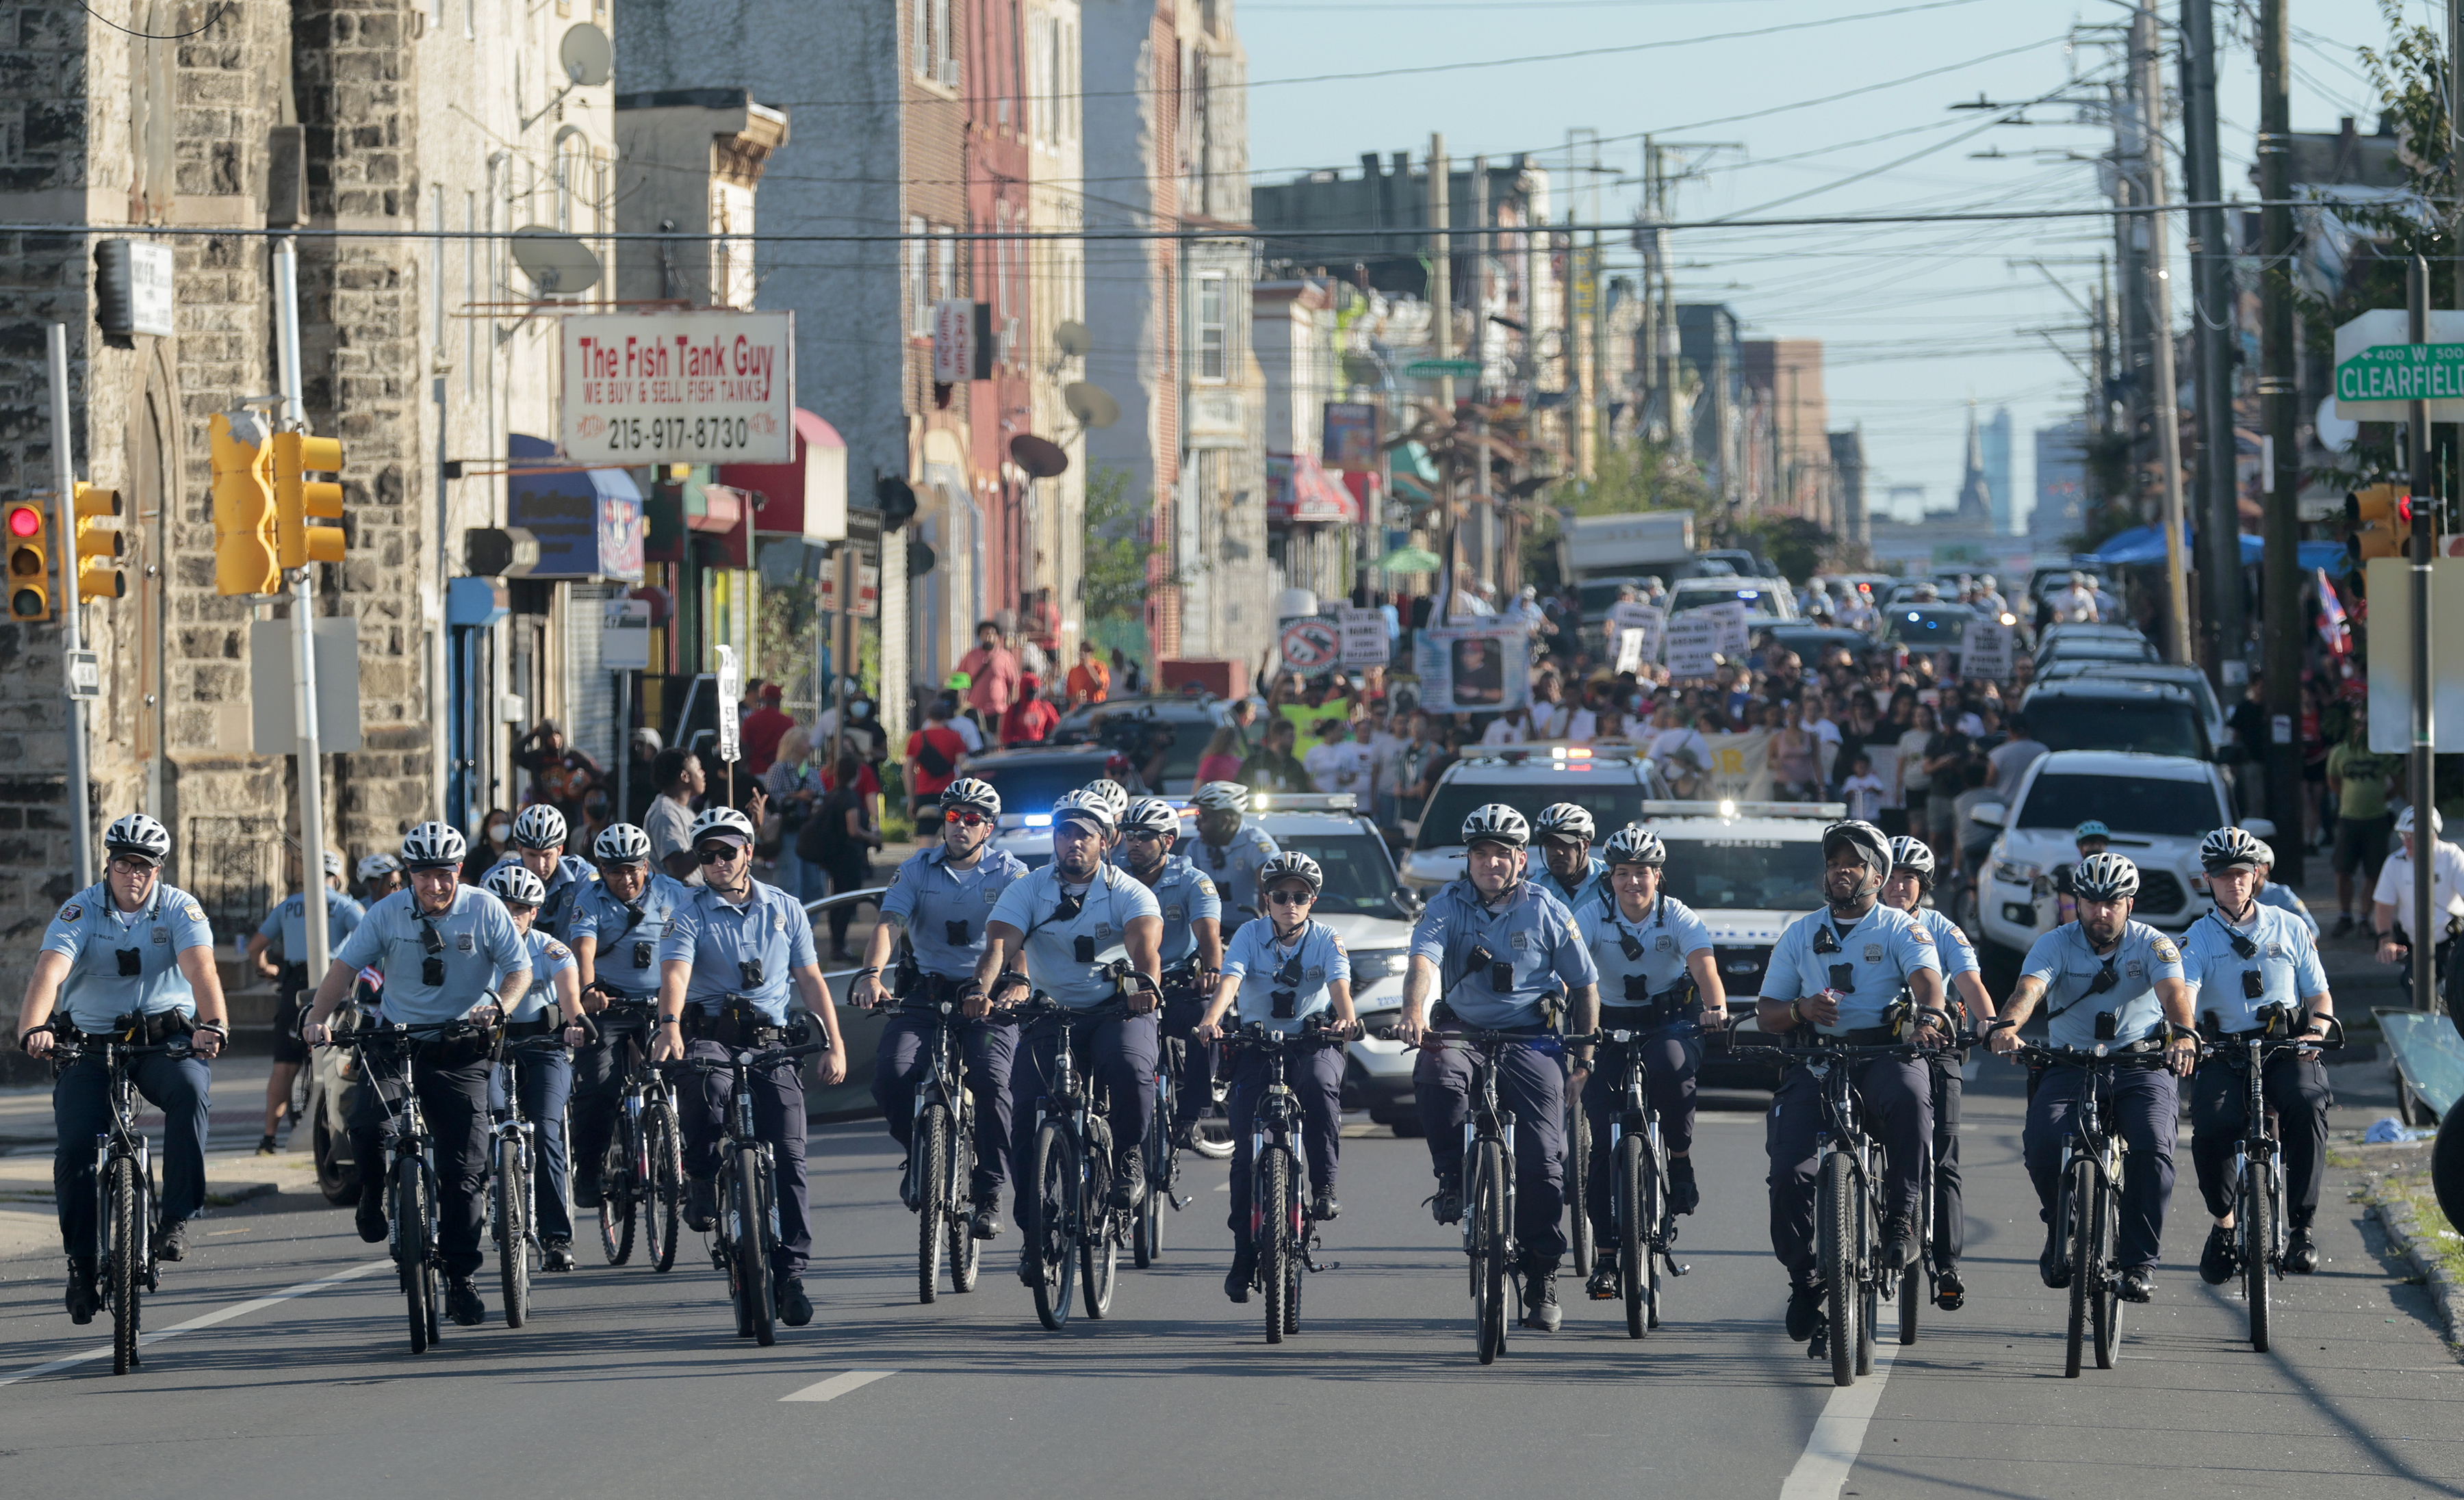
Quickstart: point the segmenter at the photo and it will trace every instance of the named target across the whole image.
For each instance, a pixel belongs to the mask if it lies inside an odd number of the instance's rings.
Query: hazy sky
[[[1434,129],[1456,159],[1535,150],[1552,169],[1565,164],[1570,128],[1598,132],[1604,218],[1629,220],[1639,199],[1642,134],[1735,147],[1700,154],[1700,176],[1677,189],[1679,219],[2097,207],[2096,166],[2065,157],[2107,150],[2111,132],[2057,104],[2030,110],[2031,126],[1979,127],[1996,116],[1947,108],[1959,100],[2024,101],[2115,76],[2120,53],[2072,32],[2126,20],[2124,5],[2002,0],[1241,0],[1236,16],[1250,58],[1251,164],[1262,183],[1330,165],[1356,175],[1362,151],[1423,153]],[[2083,355],[2083,319],[2033,260],[2079,292],[2093,283],[2108,220],[1691,232],[1676,237],[1680,300],[1727,302],[1754,336],[1824,340],[1830,427],[1863,424],[1875,502],[1891,485],[1922,484],[1934,507],[1950,505],[1960,478],[1968,401],[2011,408],[2014,421],[2013,482],[2022,514],[2034,496],[2032,432],[2080,409],[2082,379],[2038,330]],[[2330,131],[2349,113],[2372,130],[2378,108],[2353,48],[2386,44],[2379,0],[2292,0],[2295,130]],[[2221,136],[2228,193],[2248,199],[2255,117],[2255,0],[2219,0]],[[1487,66],[1397,77],[1278,84],[1271,80],[1488,60]],[[2405,0],[2408,17],[2435,22],[2444,4]],[[1638,45],[1742,33],[1760,33],[1635,51]],[[2175,286],[2188,287],[2177,221]],[[1493,59],[1571,53],[1574,57],[1505,64]],[[1617,248],[1611,270],[1639,262],[1629,247]]]

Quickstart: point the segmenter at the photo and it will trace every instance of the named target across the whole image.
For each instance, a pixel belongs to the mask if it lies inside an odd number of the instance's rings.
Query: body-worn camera
[[[2095,1016],[2094,1036],[2097,1041],[2114,1041],[2118,1034],[2118,1013],[2111,1011],[2101,1011]]]
[[[1466,953],[1467,969],[1486,968],[1488,987],[1501,992],[1509,991],[1513,986],[1512,963],[1501,960],[1484,944],[1477,943]]]
[[[759,988],[765,982],[764,967],[760,960],[741,960],[739,965],[742,986],[747,989]]]
[[[1652,999],[1647,975],[1635,974],[1624,977],[1624,1001],[1627,1005],[1640,1006],[1648,1004]]]
[[[1296,1016],[1297,993],[1294,989],[1281,988],[1270,991],[1273,1018],[1279,1020],[1292,1020]]]
[[[421,974],[422,983],[432,988],[446,983],[446,965],[443,958],[444,940],[431,922],[422,922],[421,941],[424,953]]]
[[[1849,963],[1837,963],[1829,966],[1828,971],[1829,987],[1843,994],[1853,992],[1855,985],[1854,965]]]
[[[118,975],[121,977],[135,977],[142,974],[142,952],[137,947],[115,950]]]
[[[1096,945],[1093,938],[1089,936],[1078,936],[1073,938],[1073,959],[1080,963],[1092,963],[1096,956]]]
[[[2242,992],[2245,999],[2255,1000],[2262,998],[2265,992],[2265,984],[2263,975],[2258,970],[2243,970],[2241,977]]]
[[[945,941],[952,946],[964,948],[969,945],[969,922],[962,920],[945,921]]]
[[[632,954],[633,967],[637,970],[646,970],[652,966],[654,944],[648,940],[637,940],[632,943]]]

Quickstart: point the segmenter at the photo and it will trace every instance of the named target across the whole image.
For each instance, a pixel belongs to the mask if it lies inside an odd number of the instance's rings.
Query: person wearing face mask
[[[1889,839],[1869,823],[1832,824],[1822,834],[1825,909],[1794,919],[1775,943],[1756,1006],[1759,1029],[1814,1045],[1797,1055],[1773,1098],[1767,1134],[1772,1249],[1791,1278],[1786,1333],[1817,1358],[1827,1355],[1828,1320],[1815,1241],[1815,1201],[1824,1081],[1815,1071],[1822,1041],[1849,1047],[1881,1046],[1947,1034],[1941,960],[1927,930],[1903,911],[1881,904],[1880,893],[1894,866]],[[1915,1220],[1923,1185],[1918,1174],[1932,1123],[1930,1078],[1924,1061],[1893,1054],[1856,1058],[1853,1076],[1871,1134],[1887,1154],[1882,1191],[1881,1267],[1894,1275],[1917,1258]],[[1905,1039],[1892,1023],[1892,1009],[1905,991],[1920,1023]]]
[[[1332,929],[1309,915],[1325,881],[1317,862],[1295,851],[1271,858],[1262,879],[1266,919],[1245,925],[1221,963],[1221,975],[1195,1028],[1199,1041],[1214,1044],[1229,1012],[1237,1027],[1257,1024],[1280,1034],[1295,1034],[1315,1021],[1346,1036],[1359,1034],[1353,1015],[1348,955]],[[1295,1052],[1287,1059],[1286,1081],[1299,1100],[1312,1195],[1309,1214],[1316,1222],[1332,1221],[1341,1211],[1334,1190],[1339,1153],[1343,1050],[1331,1048]],[[1230,1167],[1228,1225],[1234,1235],[1234,1260],[1223,1284],[1230,1301],[1245,1304],[1256,1270],[1256,1246],[1251,1235],[1254,1119],[1270,1076],[1270,1064],[1260,1052],[1243,1052],[1233,1069],[1227,1101],[1234,1152]]]
[[[196,899],[159,879],[171,849],[170,835],[160,822],[140,812],[114,821],[103,834],[107,867],[101,880],[71,896],[46,927],[23,994],[17,1027],[19,1047],[32,1058],[44,1059],[58,1039],[126,1033],[135,1026],[149,1045],[186,1035],[194,1055],[148,1054],[130,1061],[137,1092],[165,1114],[160,1229],[153,1254],[165,1262],[185,1259],[188,1221],[203,1209],[209,1086],[209,1061],[220,1051],[229,1026],[209,927]],[[110,1127],[109,1071],[100,1056],[89,1055],[60,1070],[54,1085],[55,1203],[67,1260],[66,1309],[77,1325],[90,1322],[102,1302],[97,1284],[95,1139]]]
[[[468,1019],[493,1026],[512,999],[528,994],[532,971],[528,943],[496,895],[455,878],[470,853],[461,831],[433,821],[416,827],[404,838],[400,855],[409,873],[409,888],[379,901],[335,954],[300,1030],[311,1047],[328,1041],[327,1022],[365,967],[384,976],[381,1015],[386,1022],[425,1026]],[[461,1326],[477,1326],[487,1314],[474,1279],[485,1259],[481,1246],[493,1039],[484,1033],[479,1038],[424,1043],[407,1052],[370,1057],[363,1087],[355,1092],[349,1125],[356,1159],[363,1165],[356,1225],[363,1242],[380,1245],[389,1238],[384,1162],[400,1125],[379,1099],[417,1090],[433,1143],[439,1244],[448,1279],[447,1312]]]
[[[871,1009],[892,998],[881,980],[903,938],[913,973],[903,996],[927,1004],[957,998],[974,975],[986,944],[988,924],[1003,893],[1029,871],[1013,853],[991,846],[1002,812],[999,791],[983,780],[960,777],[939,795],[939,844],[906,859],[893,875],[848,995],[850,1004]],[[998,1211],[999,1193],[1009,1173],[1010,1141],[1007,1097],[1017,1041],[1017,1026],[980,1018],[957,1020],[975,1129],[970,1231],[979,1241],[997,1239],[1003,1229]],[[930,1048],[937,1020],[902,1014],[885,1022],[876,1054],[871,1090],[892,1137],[904,1151],[912,1148],[915,1092],[931,1067]],[[902,1199],[912,1202],[917,1184],[902,1179]]]
[[[2079,861],[2071,882],[2079,916],[2037,938],[2024,961],[2020,978],[1990,1032],[1991,1049],[2008,1053],[2018,1046],[2017,1030],[2042,1003],[2047,1014],[2048,1041],[2054,1048],[2138,1054],[2139,1067],[2113,1075],[2110,1121],[2126,1145],[2118,1241],[2123,1270],[2118,1294],[2130,1302],[2148,1302],[2174,1176],[2172,1154],[2178,1116],[2177,1078],[2188,1075],[2197,1055],[2191,998],[2179,950],[2163,933],[2130,918],[2141,879],[2135,863],[2104,851]],[[2078,1066],[2047,1068],[2031,1099],[2021,1140],[2024,1158],[2049,1230],[2039,1274],[2048,1289],[2066,1288],[2074,1271],[2053,1213],[2065,1141],[2090,1075]]]
[[[574,1268],[571,1218],[566,1206],[566,1114],[574,1078],[570,1052],[550,1048],[509,1057],[491,1071],[491,1113],[501,1117],[507,1110],[507,1089],[517,1091],[525,1115],[536,1132],[538,1170],[533,1177],[534,1218],[542,1241],[542,1270],[567,1273]],[[539,1037],[557,1029],[569,1048],[590,1039],[581,1007],[579,981],[571,949],[535,923],[546,897],[542,880],[523,864],[505,864],[491,871],[483,887],[499,899],[525,943],[533,978],[530,986],[506,1008],[504,1033],[508,1040]]]
[[[1473,1072],[1470,1055],[1445,1043],[1442,1028],[1453,1024],[1529,1034],[1529,1042],[1503,1052],[1496,1072],[1500,1105],[1514,1114],[1515,1238],[1523,1252],[1524,1327],[1553,1333],[1562,1323],[1554,1274],[1567,1244],[1563,1229],[1567,1069],[1562,1047],[1547,1026],[1542,1004],[1561,988],[1568,994],[1565,1031],[1588,1035],[1597,1025],[1597,974],[1573,919],[1562,903],[1523,877],[1531,827],[1520,812],[1504,804],[1486,804],[1469,813],[1460,830],[1466,849],[1466,874],[1440,889],[1415,924],[1397,1036],[1420,1047],[1413,1088],[1438,1184],[1430,1204],[1438,1224],[1456,1223],[1463,1213],[1461,1152]],[[1588,1068],[1588,1049],[1577,1049],[1572,1064],[1578,1079]]]
[[[482,819],[479,827],[480,842],[470,849],[461,872],[463,883],[475,885],[484,879],[486,872],[510,856],[514,830],[513,813],[503,808],[492,808]]]
[[[1158,1041],[1181,1053],[1176,1094],[1176,1119],[1170,1122],[1176,1145],[1187,1146],[1192,1124],[1212,1105],[1212,1084],[1218,1062],[1217,1048],[1196,1033],[1222,969],[1221,904],[1216,885],[1187,859],[1171,851],[1180,830],[1178,813],[1161,799],[1144,798],[1133,802],[1122,817],[1114,864],[1132,873],[1154,893],[1161,909],[1162,930],[1157,951],[1164,980]]]
[[[1246,822],[1251,788],[1238,782],[1208,782],[1199,786],[1193,797],[1198,839],[1191,849],[1190,861],[1213,884],[1219,893],[1233,893],[1234,905],[1221,915],[1221,936],[1228,942],[1243,921],[1259,914],[1248,903],[1257,899],[1258,879],[1266,862],[1280,851],[1274,840],[1261,828]]]
[[[2256,899],[2270,853],[2247,829],[2229,826],[2207,834],[2199,850],[2214,906],[2189,930],[2181,949],[2182,968],[2203,1033],[2237,1041],[2267,1026],[2263,1012],[2275,1006],[2299,1013],[2298,1027],[2308,1035],[2323,1035],[2335,1007],[2310,931],[2299,917]],[[2320,1259],[2312,1231],[2321,1188],[2331,1098],[2323,1067],[2316,1052],[2280,1051],[2267,1059],[2261,1080],[2264,1096],[2277,1119],[2282,1151],[2287,1228],[2283,1268],[2294,1274],[2312,1274]],[[2221,1286],[2240,1271],[2234,1223],[2233,1155],[2249,1125],[2244,1116],[2248,1087],[2246,1054],[2229,1048],[2199,1063],[2190,1089],[2191,1152],[2200,1192],[2214,1222],[2199,1261],[2203,1282]]]
[[[1911,915],[1932,938],[1946,982],[1950,1035],[1964,1043],[1994,1018],[1995,1009],[1982,982],[1979,960],[1966,933],[1939,910],[1925,904],[1933,890],[1936,867],[1931,848],[1922,839],[1903,835],[1891,841],[1893,868],[1881,893],[1882,903]],[[1928,1058],[1932,1094],[1935,1210],[1932,1217],[1936,1267],[1935,1303],[1946,1312],[1964,1307],[1965,1287],[1956,1266],[1964,1248],[1964,1198],[1959,1158],[1964,1053],[1954,1052]]]
[[[567,931],[583,1008],[594,1015],[598,1036],[577,1052],[570,1115],[574,1149],[573,1198],[576,1207],[596,1209],[602,1205],[602,1172],[632,1049],[649,1048],[649,1008],[655,1002],[659,979],[654,955],[689,888],[650,867],[649,834],[637,826],[619,823],[603,831],[591,847],[599,877],[580,888]],[[611,1005],[627,1006],[622,1015],[610,1015]]]

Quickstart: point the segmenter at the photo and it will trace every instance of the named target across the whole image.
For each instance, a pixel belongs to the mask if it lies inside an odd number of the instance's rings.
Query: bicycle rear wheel
[[[911,1150],[921,1165],[916,1215],[918,1239],[917,1288],[919,1304],[935,1302],[945,1242],[949,1194],[947,1152],[950,1122],[946,1106],[928,1103],[917,1121]]]
[[[1271,1145],[1260,1154],[1252,1186],[1253,1198],[1252,1221],[1259,1277],[1264,1287],[1265,1335],[1267,1344],[1279,1344],[1285,1336],[1289,1285],[1285,1273],[1288,1248],[1284,1222],[1292,1166],[1280,1148]]]
[[[769,1258],[769,1180],[758,1148],[744,1145],[737,1151],[731,1207],[736,1216],[734,1241],[736,1271],[749,1333],[760,1347],[770,1347],[776,1342],[776,1308]]]
[[[521,1328],[527,1316],[530,1268],[528,1254],[531,1182],[519,1137],[508,1133],[498,1138],[495,1180],[496,1236],[507,1328]]]
[[[643,1185],[645,1251],[656,1271],[665,1273],[673,1267],[681,1233],[684,1182],[680,1137],[676,1118],[663,1099],[645,1112],[643,1158],[648,1165],[648,1176]]]
[[[2061,1193],[2058,1210],[2071,1250],[2070,1298],[2066,1332],[2064,1378],[2077,1379],[2080,1374],[2083,1349],[2094,1314],[2091,1305],[2104,1271],[2098,1250],[2096,1225],[2101,1197],[2094,1162],[2083,1158],[2073,1164]]]
[[[107,1276],[106,1293],[111,1301],[114,1318],[113,1375],[124,1375],[139,1364],[138,1346],[141,1299],[144,1289],[144,1277],[141,1268],[148,1249],[144,1243],[146,1228],[139,1208],[140,1198],[134,1158],[115,1156],[108,1164],[104,1199],[111,1242],[103,1268]]]
[[[1614,1220],[1618,1236],[1618,1292],[1624,1304],[1626,1328],[1630,1338],[1644,1338],[1652,1318],[1648,1303],[1650,1242],[1646,1233],[1648,1202],[1652,1195],[1650,1164],[1640,1136],[1629,1134],[1618,1142],[1612,1188]]]
[[[1094,1202],[1082,1222],[1089,1227],[1079,1243],[1078,1260],[1087,1316],[1098,1319],[1109,1316],[1117,1282],[1117,1264],[1125,1219],[1099,1202]],[[1090,1196],[1100,1192],[1100,1188],[1090,1189]]]
[[[1027,1220],[1020,1228],[1042,1266],[1033,1291],[1038,1319],[1050,1331],[1065,1329],[1070,1314],[1075,1284],[1070,1259],[1074,1242],[1074,1222],[1078,1186],[1076,1143],[1058,1122],[1047,1120],[1039,1127],[1031,1163],[1030,1192],[1023,1197]]]
[[[1588,1185],[1594,1167],[1588,1116],[1581,1097],[1571,1092],[1567,1102],[1567,1143],[1564,1190],[1572,1219],[1569,1238],[1574,1275],[1587,1278],[1595,1268],[1597,1248],[1588,1211]]]
[[[620,1113],[600,1172],[601,1195],[599,1224],[605,1262],[612,1266],[626,1265],[632,1253],[640,1209],[639,1184],[635,1170],[639,1160],[633,1122]]]
[[[420,1172],[415,1162],[404,1158],[395,1166],[392,1228],[395,1259],[407,1303],[410,1347],[413,1354],[423,1353],[433,1340],[436,1325],[432,1307],[433,1288],[423,1247],[426,1212]]]
[[[1827,1290],[1828,1347],[1836,1387],[1852,1386],[1856,1378],[1857,1316],[1859,1309],[1856,1290],[1856,1194],[1851,1162],[1844,1153],[1834,1151],[1822,1158],[1818,1176],[1816,1242],[1818,1271]]]
[[[2102,1273],[2114,1267],[2120,1216],[2119,1185],[2107,1183],[2099,1197],[2095,1217],[2094,1237],[2099,1275],[2091,1305],[2096,1364],[2100,1369],[2112,1370],[2117,1362],[2123,1308],[2113,1276]]]
[[[2270,1349],[2270,1256],[2274,1243],[2274,1211],[2264,1159],[2254,1156],[2245,1161],[2240,1186],[2242,1271],[2251,1342],[2255,1352],[2264,1354]]]
[[[1507,1252],[1509,1227],[1507,1215],[1507,1182],[1502,1150],[1498,1141],[1483,1139],[1476,1143],[1470,1212],[1473,1225],[1472,1246],[1477,1351],[1480,1364],[1492,1364],[1507,1343]]]

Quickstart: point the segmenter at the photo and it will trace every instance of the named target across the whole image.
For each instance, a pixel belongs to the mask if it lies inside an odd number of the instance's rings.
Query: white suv
[[[2206,833],[2234,822],[2227,788],[2217,765],[2192,758],[2073,749],[2037,757],[2004,802],[1981,803],[1974,811],[1978,821],[2003,828],[1989,852],[1976,895],[1990,985],[2007,985],[2031,944],[2055,924],[2055,871],[2078,861],[2073,830],[2087,820],[2102,821],[2111,831],[2110,850],[2132,859],[2142,873],[2133,917],[2177,937],[2211,907],[2197,851]],[[2265,819],[2247,819],[2240,824],[2261,839],[2273,837],[2274,826]]]

